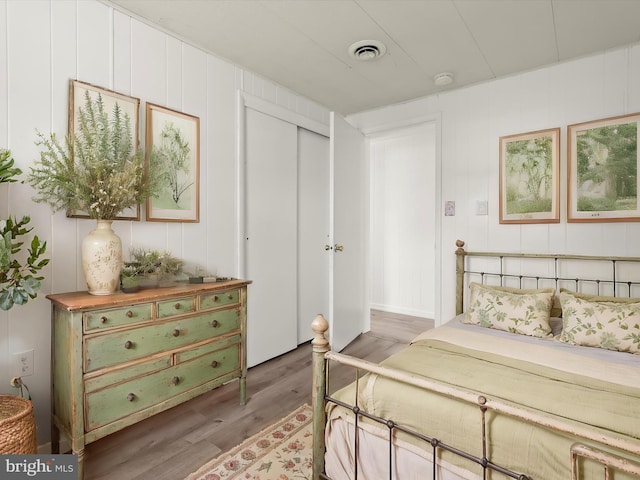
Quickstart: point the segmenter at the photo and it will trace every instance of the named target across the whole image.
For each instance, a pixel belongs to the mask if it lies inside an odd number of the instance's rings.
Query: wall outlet
[[[24,377],[26,376],[33,375],[34,371],[34,349],[26,351],[13,354],[13,363],[14,369],[16,376]]]

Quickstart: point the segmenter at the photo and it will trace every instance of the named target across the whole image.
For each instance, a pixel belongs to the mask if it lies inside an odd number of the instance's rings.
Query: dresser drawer
[[[214,308],[226,305],[230,305],[239,303],[239,290],[232,290],[210,294],[202,294],[200,301],[200,308],[201,310]]]
[[[196,306],[195,296],[189,297],[158,302],[157,307],[157,318],[164,318],[187,313],[195,312]]]
[[[83,319],[85,331],[89,332],[93,330],[103,329],[126,325],[141,322],[148,321],[153,318],[153,303],[141,304],[111,309],[91,311],[84,313]]]
[[[149,375],[143,376],[100,390],[86,394],[85,424],[88,431],[92,430],[139,411],[157,404],[165,400],[241,368],[240,355],[240,344],[235,344],[221,350],[215,350],[189,361]],[[211,350],[216,348],[216,341],[210,345]]]
[[[197,315],[154,324],[144,325],[136,328],[85,338],[84,372],[88,372],[134,360],[158,353],[172,351],[195,343],[204,340],[239,330],[240,324],[240,312],[237,308],[207,312]]]

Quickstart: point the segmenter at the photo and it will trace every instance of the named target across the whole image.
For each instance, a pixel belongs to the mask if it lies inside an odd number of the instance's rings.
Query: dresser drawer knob
[[[228,298],[229,300],[233,300],[233,294],[229,293],[231,294],[228,294]]]
[[[100,319],[100,321],[102,324],[106,323],[108,319],[107,318],[106,316],[102,316]]]
[[[180,303],[176,303],[174,306],[175,309],[178,310],[181,308],[181,304]]]
[[[177,327],[176,329],[174,329],[172,334],[174,337],[178,337],[180,335],[180,331]]]
[[[211,325],[214,329],[215,328],[219,327],[220,324],[219,323],[217,320],[213,320],[211,323]]]
[[[173,377],[171,383],[174,385],[178,385],[180,381],[180,378],[178,376],[174,376],[176,377]]]
[[[218,361],[215,360],[211,362],[211,366],[214,368],[218,368],[220,365]]]
[[[132,342],[129,340],[125,342],[124,347],[126,349],[131,349],[133,346],[133,342]]]
[[[218,302],[219,301],[219,297],[216,295],[215,294],[213,298],[214,302]]]
[[[137,396],[133,393],[129,393],[127,396],[127,400],[130,402],[134,401],[136,397]]]
[[[126,315],[128,318],[132,318],[133,317],[133,313],[130,309],[129,311],[127,311]]]

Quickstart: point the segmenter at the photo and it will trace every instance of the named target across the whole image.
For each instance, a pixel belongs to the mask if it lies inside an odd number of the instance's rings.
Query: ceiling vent
[[[370,61],[383,56],[386,52],[386,46],[380,42],[373,40],[364,40],[355,43],[350,46],[348,50],[350,55],[356,59],[362,61]]]

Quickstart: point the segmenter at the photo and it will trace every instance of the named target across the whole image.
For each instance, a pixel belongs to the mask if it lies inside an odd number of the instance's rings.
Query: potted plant
[[[130,250],[131,260],[130,265],[135,266],[139,274],[145,278],[149,283],[154,284],[171,281],[182,271],[183,261],[173,256],[170,252],[141,248],[133,248]]]
[[[26,259],[22,250],[24,245],[23,237],[33,230],[29,226],[30,216],[23,216],[20,221],[10,216],[5,220],[0,221],[0,309],[9,310],[15,305],[21,305],[36,297],[43,278],[37,273],[49,263],[49,259],[42,258],[46,249],[46,242],[41,243],[38,237],[34,236],[27,250]],[[16,177],[22,173],[19,168],[14,167],[14,161],[9,150],[0,149],[0,183],[16,182]]]
[[[141,280],[143,276],[140,270],[140,265],[136,262],[124,262],[121,272],[121,288],[124,293],[133,293],[139,290]]]
[[[39,132],[36,144],[41,147],[40,157],[31,168],[28,181],[37,191],[34,201],[49,204],[54,211],[84,212],[97,221],[97,228],[88,234],[82,242],[82,262],[89,293],[106,296],[116,291],[120,282],[120,272],[122,265],[122,249],[120,240],[111,228],[112,222],[123,210],[134,207],[159,191],[162,172],[155,155],[150,155],[149,169],[145,168],[143,150],[136,150],[131,132],[129,115],[122,112],[116,101],[111,115],[106,111],[100,93],[94,100],[86,91],[84,106],[79,109],[78,132],[72,137],[67,135],[64,143],[60,143],[55,134],[47,136]],[[104,264],[105,259],[109,260],[109,265]]]

